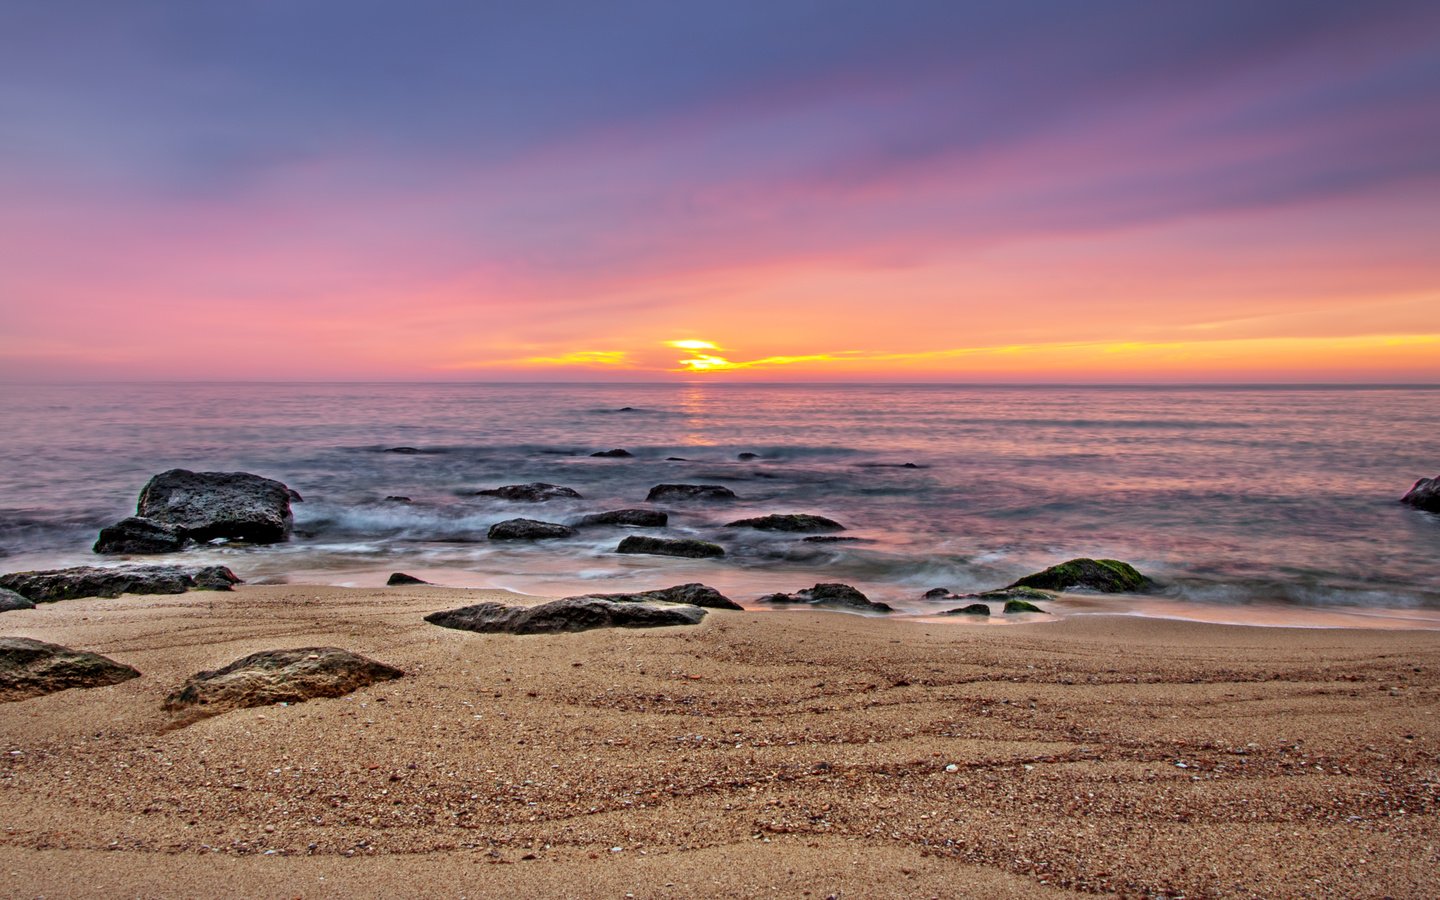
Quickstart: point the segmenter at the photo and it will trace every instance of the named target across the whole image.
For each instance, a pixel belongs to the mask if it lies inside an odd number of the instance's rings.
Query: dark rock
[[[410,504],[414,502],[409,496],[391,495],[386,497],[383,499],[387,502],[405,504]]]
[[[1014,586],[1006,588],[986,591],[964,596],[995,602],[1005,602],[1011,600],[1034,601],[1052,601],[1056,599],[1054,594],[1036,588],[1025,586]]]
[[[660,484],[651,489],[646,497],[647,502],[670,500],[730,500],[737,499],[735,494],[729,488],[717,485],[669,484]]]
[[[399,447],[386,448],[381,452],[404,455],[413,455],[422,454],[426,452],[418,448],[407,446],[401,446]]]
[[[1009,587],[1029,587],[1052,591],[1064,591],[1078,588],[1106,593],[1129,592],[1141,590],[1150,585],[1152,581],[1125,562],[1105,559],[1076,558],[1022,578],[1012,583]]]
[[[989,616],[991,612],[989,605],[981,603],[973,603],[962,607],[945,611],[939,615],[968,615]]]
[[[425,585],[430,583],[405,573],[397,572],[391,574],[386,582],[387,586],[408,585]]]
[[[15,701],[72,688],[91,688],[119,683],[140,676],[138,670],[97,654],[75,650],[63,646],[20,637],[0,637],[0,701]]]
[[[689,583],[662,589],[633,593],[607,594],[590,594],[582,596],[626,603],[647,603],[658,602],[684,604],[705,608],[733,610],[743,610],[743,607],[726,597],[717,590],[701,583]]]
[[[737,455],[737,459],[743,461],[750,461],[759,458],[759,454],[752,452],[742,452]]]
[[[343,696],[368,685],[403,677],[402,671],[363,656],[333,647],[305,648],[261,651],[241,658],[220,669],[196,673],[163,701],[164,710],[195,718],[216,715],[229,710],[282,703],[297,703],[315,698]]]
[[[593,597],[576,597],[558,600],[532,607],[507,606],[499,603],[487,603],[430,614],[424,620],[443,627],[487,633],[536,634],[572,632],[611,627],[641,628],[699,624],[706,612],[696,606],[619,602]]]
[[[517,518],[493,524],[488,531],[487,536],[490,540],[535,540],[570,537],[575,534],[574,529],[562,524],[545,522],[524,518]]]
[[[636,408],[627,406],[618,409],[617,412],[631,412],[640,411]]]
[[[719,557],[726,555],[723,547],[715,543],[692,539],[668,539],[637,535],[632,535],[622,539],[615,552],[631,554],[649,554],[693,558]]]
[[[851,586],[837,583],[820,583],[809,589],[802,590],[793,594],[777,593],[759,598],[759,602],[777,604],[804,604],[823,607],[875,612],[892,612],[894,608],[885,603],[871,600],[859,590]]]
[[[927,591],[922,595],[922,599],[928,600],[947,599],[954,599],[956,596],[949,588],[937,587]]]
[[[247,473],[197,472],[175,469],[153,477],[141,492],[137,506],[137,516],[178,527],[190,539],[201,542],[221,538],[258,543],[272,543],[287,540],[292,526],[291,502],[300,500],[300,496],[281,482]]]
[[[866,540],[858,537],[842,536],[822,535],[816,536],[809,536],[802,538],[802,542],[817,543],[859,542]]]
[[[667,457],[665,461],[690,461],[686,458],[676,457]]]
[[[57,570],[30,571],[0,575],[0,587],[15,591],[36,603],[88,597],[114,598],[124,594],[180,594],[192,589],[229,591],[233,584],[242,583],[228,568],[221,566],[138,565],[111,567],[79,567]]]
[[[590,454],[591,457],[604,458],[632,458],[633,454],[623,449],[617,448],[612,450],[595,452]]]
[[[1005,614],[1022,613],[1045,613],[1045,611],[1025,600],[1013,599],[1005,601],[1004,610]]]
[[[773,514],[760,517],[742,519],[728,523],[727,527],[745,527],[769,531],[798,532],[843,531],[846,527],[831,519],[822,516],[806,514]]]
[[[1400,500],[1405,503],[1425,511],[1440,513],[1440,475],[1433,478],[1420,478]]]
[[[175,552],[181,550],[186,544],[186,536],[180,527],[140,517],[127,517],[114,525],[102,528],[92,551],[99,554],[143,554]]]
[[[515,502],[543,502],[558,498],[581,498],[580,494],[571,488],[542,482],[512,485],[475,492],[477,496],[492,496]]]
[[[12,590],[0,588],[0,612],[12,611],[35,608],[35,604],[24,596]]]
[[[662,511],[643,509],[622,509],[583,516],[576,524],[584,526],[609,525],[647,527],[664,527],[668,522],[668,514]]]

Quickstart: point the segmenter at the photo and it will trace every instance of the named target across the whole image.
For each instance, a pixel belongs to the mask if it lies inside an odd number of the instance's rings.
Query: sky
[[[177,0],[0,0],[0,380],[414,380],[475,381],[1440,382],[1440,3],[1399,0],[1006,0],[822,0],[480,3],[427,0]]]

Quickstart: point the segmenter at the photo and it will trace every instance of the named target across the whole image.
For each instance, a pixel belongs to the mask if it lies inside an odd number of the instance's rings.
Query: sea
[[[0,571],[166,561],[225,564],[250,583],[306,583],[370,587],[399,570],[438,584],[506,589],[547,596],[642,590],[698,580],[749,606],[761,595],[839,581],[928,621],[1003,624],[1015,617],[930,619],[956,603],[921,598],[935,586],[963,593],[995,588],[1054,563],[1085,556],[1126,560],[1157,581],[1152,594],[1082,598],[1052,608],[1059,615],[1111,612],[1237,623],[1440,628],[1440,517],[1397,502],[1417,478],[1440,475],[1440,386],[1160,387],[747,384],[701,382],[664,384],[282,383],[15,384],[0,386]],[[90,549],[100,528],[134,512],[137,495],[150,476],[171,468],[252,472],[282,481],[301,494],[291,541],[267,547],[219,543],[160,557],[98,557]],[[584,528],[573,538],[524,543],[487,541],[488,526],[517,516],[567,524],[592,511],[658,506],[671,514],[667,529]],[[847,541],[816,543],[795,535],[726,527],[740,517],[793,512],[825,515],[844,524]],[[708,539],[726,547],[721,559],[695,560],[617,554],[617,542],[629,532]],[[582,497],[529,505],[475,495],[481,489],[536,480],[572,487]],[[719,484],[734,490],[734,502],[646,504],[648,489],[662,483]],[[591,456],[618,447],[628,458]]]

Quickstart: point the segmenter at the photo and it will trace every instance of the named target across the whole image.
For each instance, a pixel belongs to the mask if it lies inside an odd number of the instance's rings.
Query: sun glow
[[[666,342],[666,345],[675,348],[693,351],[710,350],[717,350],[722,349],[712,342],[699,340],[673,340]]]

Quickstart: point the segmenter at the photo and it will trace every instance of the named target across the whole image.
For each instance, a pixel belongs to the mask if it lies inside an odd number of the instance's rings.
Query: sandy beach
[[[466,633],[425,624],[423,614],[489,599],[536,602],[501,592],[424,587],[368,589],[275,585],[179,595],[76,600],[5,614],[3,632],[101,652],[144,673],[130,682],[0,704],[0,866],[7,896],[566,896],[1051,897],[1084,892],[1133,896],[1435,897],[1440,848],[1440,632],[1253,628],[1100,615],[1002,629],[862,618],[829,612],[711,612],[700,627],[521,637]],[[335,699],[236,711],[176,729],[160,702],[188,676],[260,649],[337,645],[404,669],[406,677]]]

